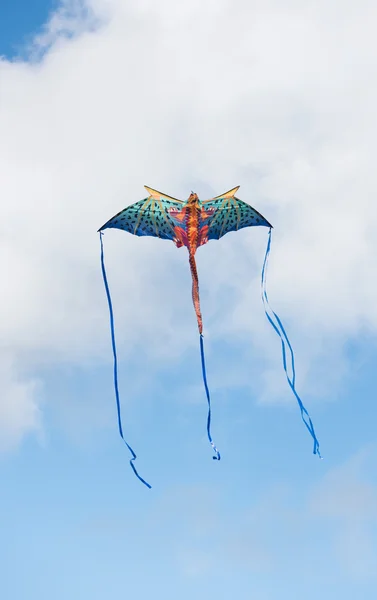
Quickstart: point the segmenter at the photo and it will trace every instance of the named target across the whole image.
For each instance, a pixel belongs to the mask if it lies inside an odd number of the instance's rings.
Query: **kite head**
[[[196,204],[199,200],[198,195],[196,193],[192,192],[191,193],[188,199],[187,203],[190,204]]]

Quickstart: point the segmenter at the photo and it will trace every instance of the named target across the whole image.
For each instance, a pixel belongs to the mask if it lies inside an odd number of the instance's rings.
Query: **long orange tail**
[[[202,334],[203,327],[201,311],[200,307],[199,288],[199,284],[197,271],[195,258],[194,254],[190,251],[189,258],[190,267],[192,278],[192,297],[197,319],[199,333]]]

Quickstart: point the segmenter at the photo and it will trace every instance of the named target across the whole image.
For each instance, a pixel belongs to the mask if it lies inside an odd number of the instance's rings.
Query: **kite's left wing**
[[[176,224],[170,215],[171,208],[179,212],[182,208],[183,202],[152,189],[145,186],[150,195],[145,199],[135,203],[129,206],[117,214],[101,227],[99,231],[109,228],[114,228],[121,229],[138,236],[150,236],[173,240],[175,236],[174,228]]]
[[[204,211],[209,216],[204,216],[204,225],[208,225],[208,231],[207,235],[208,239],[218,239],[229,232],[238,230],[245,227],[256,226],[266,226],[271,228],[272,226],[264,217],[248,204],[234,196],[240,187],[236,187],[228,192],[210,200],[205,201],[202,203]]]

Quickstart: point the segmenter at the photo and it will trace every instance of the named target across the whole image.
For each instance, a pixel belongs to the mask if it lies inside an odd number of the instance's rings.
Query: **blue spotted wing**
[[[123,230],[138,236],[152,236],[172,240],[175,236],[174,229],[175,223],[169,213],[169,209],[177,209],[179,212],[182,208],[183,202],[152,189],[145,186],[150,195],[145,199],[135,203],[122,210],[101,227],[99,231],[109,228],[115,228]]]
[[[262,215],[249,205],[241,200],[235,197],[235,194],[239,188],[237,187],[228,192],[210,200],[205,201],[202,203],[205,211],[210,214],[204,224],[208,226],[207,239],[218,239],[227,233],[233,231],[237,231],[242,228],[254,226],[260,226],[273,227]]]

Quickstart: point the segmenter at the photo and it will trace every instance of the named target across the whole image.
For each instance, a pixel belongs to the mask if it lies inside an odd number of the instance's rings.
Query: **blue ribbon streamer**
[[[313,453],[318,455],[322,459],[319,449],[319,443],[315,433],[313,424],[309,414],[302,402],[296,390],[295,385],[296,378],[294,354],[292,347],[280,318],[272,309],[269,303],[266,288],[266,277],[268,261],[271,247],[271,228],[269,231],[267,248],[263,265],[261,281],[262,297],[265,312],[269,322],[281,340],[283,365],[288,383],[298,403],[303,421],[314,441]],[[287,368],[287,355],[286,346],[288,347],[291,361],[291,367],[292,377],[289,376]],[[271,316],[268,312],[268,309],[271,313]]]
[[[101,255],[101,265],[103,278],[109,309],[110,320],[111,338],[114,361],[114,387],[116,400],[118,423],[119,433],[132,456],[130,463],[132,469],[137,478],[145,485],[149,488],[152,486],[144,480],[138,473],[133,462],[137,457],[135,453],[124,437],[122,425],[118,380],[118,366],[115,336],[114,317],[111,298],[107,279],[104,258],[103,242],[102,237],[103,233],[100,231]]]
[[[212,439],[211,432],[211,403],[209,390],[207,382],[205,361],[203,336],[204,335],[200,334],[200,344],[201,360],[203,380],[207,398],[208,404],[207,429],[207,433],[208,439],[216,455],[216,456],[211,457],[215,460],[220,460],[221,458],[220,454],[214,443]]]

